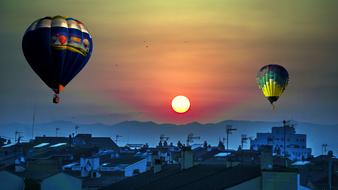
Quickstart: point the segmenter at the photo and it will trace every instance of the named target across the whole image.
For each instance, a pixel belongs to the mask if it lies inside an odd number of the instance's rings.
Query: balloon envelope
[[[92,38],[83,23],[75,19],[61,16],[57,16],[53,17],[45,17],[37,20],[30,25],[23,36],[22,45],[24,56],[29,64],[35,72],[45,83],[49,87],[57,94],[81,71],[88,61],[91,55],[93,48]]]
[[[270,64],[262,67],[257,74],[257,82],[259,87],[262,91],[264,95],[269,101],[272,104],[279,99],[279,98],[284,91],[288,84],[289,79],[289,75],[287,70],[283,67],[279,65],[275,64]]]

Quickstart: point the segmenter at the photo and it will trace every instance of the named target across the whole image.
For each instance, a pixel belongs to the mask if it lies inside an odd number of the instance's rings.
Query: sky
[[[32,1],[2,0],[0,4],[0,20],[1,24],[0,37],[0,78],[2,83],[0,90],[0,123],[19,122],[31,122],[34,109],[38,123],[56,120],[71,120],[77,122],[95,122],[112,123],[125,120],[149,120],[162,123],[215,122],[227,119],[279,121],[286,119],[326,124],[338,124],[338,32],[338,1],[334,0],[321,1],[309,0],[292,1],[230,0],[172,0],[168,1],[148,0],[125,0],[121,1],[105,0],[58,1],[36,0]],[[57,15],[70,16],[83,22],[91,33],[94,45],[93,54],[87,65],[78,76],[71,81],[61,95],[61,102],[58,106],[51,103],[53,92],[40,80],[27,63],[22,52],[21,43],[24,32],[29,25],[38,18]],[[256,73],[263,65],[274,63],[282,65],[289,71],[290,79],[289,86],[276,104],[277,108],[274,112],[269,103],[263,96],[256,83]],[[191,108],[186,114],[173,113],[170,102],[177,95],[185,95],[191,100]]]

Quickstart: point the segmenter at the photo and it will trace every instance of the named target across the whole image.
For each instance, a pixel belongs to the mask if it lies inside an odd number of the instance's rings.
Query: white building
[[[103,163],[100,168],[101,171],[105,171],[106,172],[111,171],[111,172],[115,171],[123,172],[125,177],[128,177],[133,176],[138,174],[143,173],[147,171],[147,160],[148,159],[144,158],[131,157],[129,158],[118,159],[112,160],[112,163]]]
[[[251,149],[257,150],[263,145],[271,145],[273,148],[273,153],[279,155],[284,156],[284,150],[285,150],[287,157],[292,160],[300,160],[305,159],[311,156],[311,148],[307,148],[306,143],[306,134],[296,134],[295,129],[292,125],[287,124],[287,122],[284,122],[284,126],[280,127],[273,127],[271,133],[257,133],[255,140],[251,140]]]
[[[95,157],[83,158],[80,159],[80,163],[76,162],[68,164],[63,166],[63,170],[81,171],[81,177],[101,178],[101,172],[124,172],[124,177],[128,177],[143,173],[147,171],[147,158],[140,157],[136,157],[132,155],[128,156],[124,156],[117,158],[109,159],[102,163],[101,162],[99,157]]]

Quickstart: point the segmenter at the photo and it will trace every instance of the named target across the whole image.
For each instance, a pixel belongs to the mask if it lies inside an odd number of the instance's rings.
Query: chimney
[[[268,145],[263,145],[265,146],[261,146],[260,149],[261,154],[260,161],[260,165],[262,170],[271,170],[273,167],[273,161],[272,150],[272,146]]]
[[[181,168],[182,170],[190,168],[193,166],[193,153],[190,146],[186,146],[188,147],[183,147],[181,153],[181,158],[180,160],[181,164]]]

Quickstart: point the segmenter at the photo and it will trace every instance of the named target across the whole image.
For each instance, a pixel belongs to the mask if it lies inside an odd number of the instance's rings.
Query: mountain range
[[[241,135],[245,134],[249,137],[255,137],[257,132],[271,132],[271,127],[276,126],[282,126],[282,122],[251,121],[239,120],[226,120],[215,123],[201,123],[195,122],[181,125],[165,123],[161,124],[150,121],[126,121],[114,124],[95,123],[89,124],[81,124],[63,120],[44,123],[38,123],[34,125],[34,136],[40,136],[44,135],[49,136],[68,136],[75,132],[75,126],[78,126],[78,133],[90,133],[94,136],[102,136],[111,137],[115,140],[116,135],[121,135],[117,143],[122,146],[128,143],[147,143],[151,146],[157,145],[162,134],[170,138],[168,143],[173,142],[175,145],[179,139],[182,143],[186,143],[187,135],[191,133],[200,138],[195,140],[194,143],[201,144],[206,140],[210,145],[217,145],[219,140],[226,136],[226,126],[231,125],[237,129],[229,138],[229,148],[237,149],[240,144]],[[328,149],[333,150],[335,154],[338,154],[338,142],[337,138],[338,130],[338,125],[325,125],[301,122],[295,122],[296,133],[307,134],[307,146],[313,149],[315,155],[321,154],[322,151],[321,144],[329,144]],[[14,139],[15,130],[23,133],[23,140],[28,140],[32,138],[32,124],[14,123],[0,124],[0,136],[8,137]],[[243,148],[249,148],[249,142]],[[59,129],[56,135],[56,128]]]

